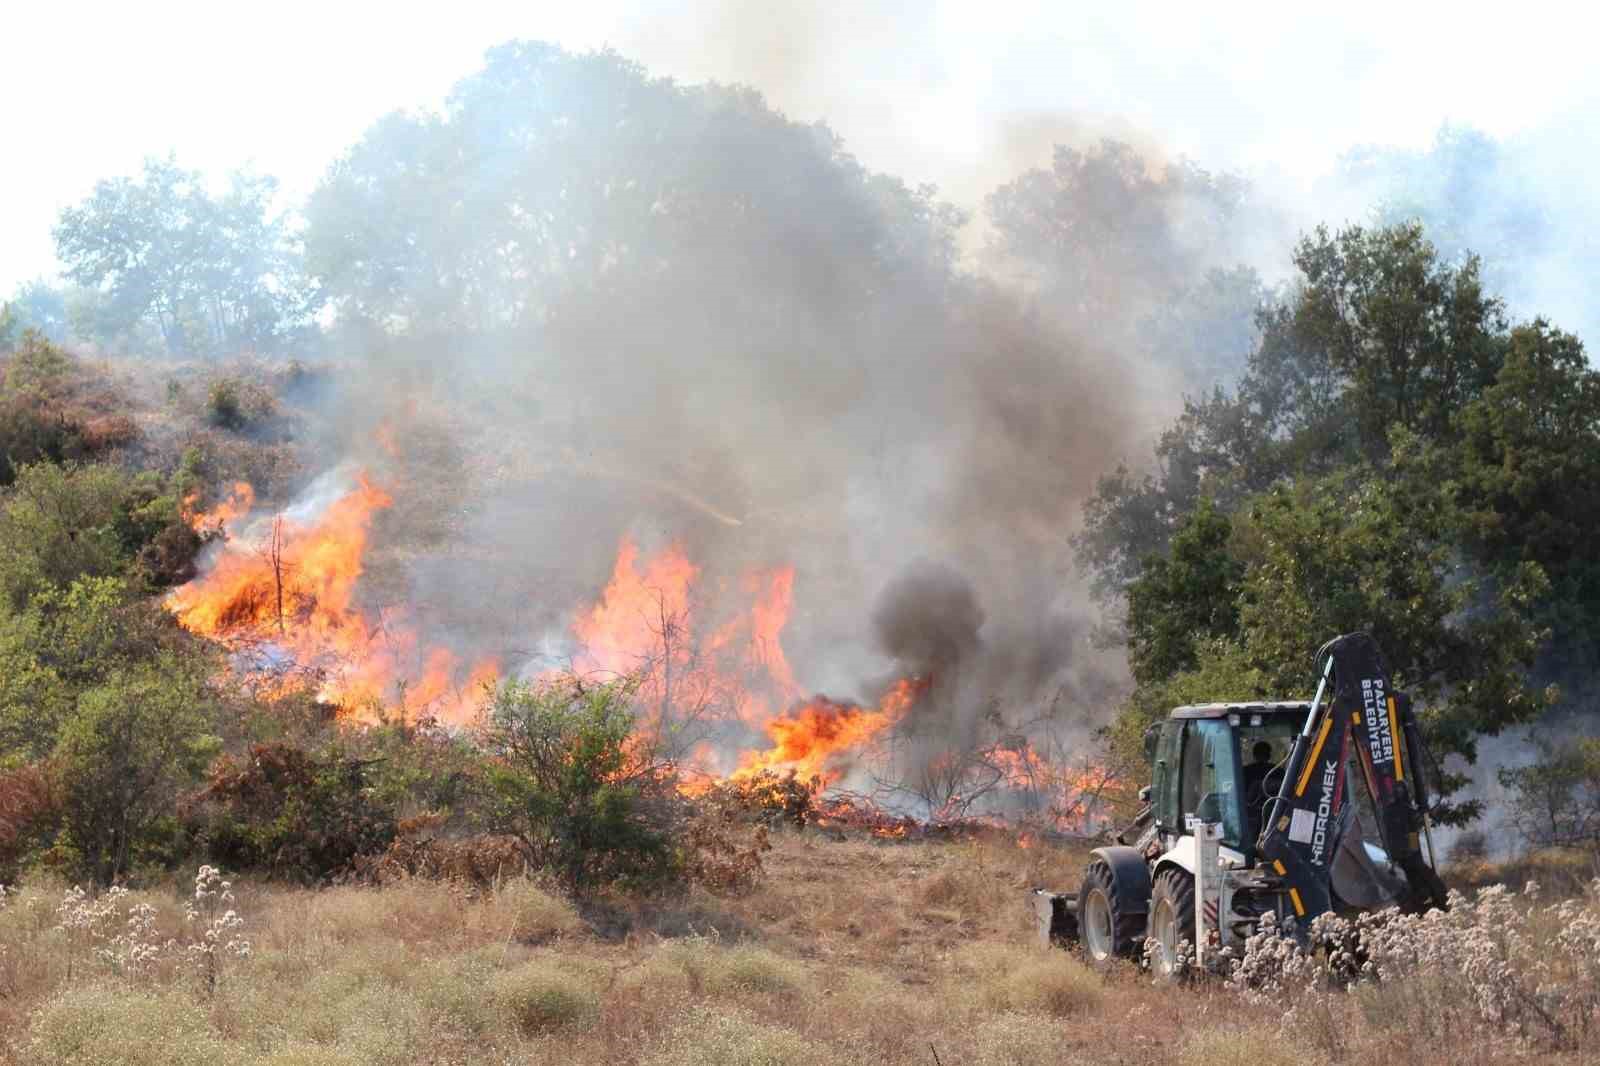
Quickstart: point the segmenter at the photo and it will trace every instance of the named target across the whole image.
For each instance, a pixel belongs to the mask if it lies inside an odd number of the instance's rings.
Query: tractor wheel
[[[1096,860],[1089,864],[1078,897],[1077,918],[1080,938],[1089,961],[1098,966],[1108,965],[1117,958],[1135,956],[1144,929],[1146,916],[1131,909],[1140,901],[1123,899],[1111,869],[1105,862]]]
[[[1195,933],[1195,895],[1193,878],[1189,873],[1175,866],[1168,866],[1155,877],[1150,905],[1148,930],[1146,934],[1152,969],[1158,976],[1170,979],[1179,976],[1179,944],[1186,940],[1190,942],[1189,957],[1193,958],[1193,944]]]

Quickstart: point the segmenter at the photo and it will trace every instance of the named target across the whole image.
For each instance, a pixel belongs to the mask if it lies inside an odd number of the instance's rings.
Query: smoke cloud
[[[569,622],[603,587],[624,537],[651,551],[677,544],[700,570],[697,607],[708,630],[748,606],[748,573],[793,566],[795,608],[783,645],[806,689],[869,702],[892,676],[934,677],[918,726],[945,743],[1042,722],[1082,739],[1124,684],[1122,663],[1089,643],[1094,617],[1070,544],[1097,478],[1123,461],[1140,462],[1184,398],[1236,376],[1253,341],[1252,311],[1286,275],[1293,236],[1310,225],[1435,213],[1445,251],[1483,250],[1520,312],[1572,309],[1568,327],[1589,328],[1573,285],[1589,255],[1551,216],[1588,211],[1548,167],[1548,143],[1442,140],[1430,150],[1353,152],[1316,192],[1199,168],[1154,133],[1094,102],[1069,114],[1021,97],[995,114],[963,114],[952,133],[973,165],[941,172],[926,150],[840,142],[830,127],[787,119],[753,89],[668,81],[614,54],[576,55],[522,43],[498,49],[438,107],[383,118],[331,168],[306,207],[308,259],[336,308],[335,378],[314,449],[322,468],[363,465],[394,490],[362,588],[373,612],[404,603],[429,642],[533,674],[575,653]],[[847,22],[729,9],[695,20],[648,18],[615,40],[680,70],[740,70],[760,90],[893,141],[898,114],[857,75],[897,45],[911,52],[937,27],[892,8],[867,8]],[[940,115],[949,72],[933,61],[911,77],[927,85],[929,115]],[[931,172],[946,178],[943,192],[917,184]]]

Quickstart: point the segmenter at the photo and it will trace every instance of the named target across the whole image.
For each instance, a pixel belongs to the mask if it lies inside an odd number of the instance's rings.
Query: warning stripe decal
[[[1387,699],[1388,718],[1392,740],[1394,747],[1394,764],[1396,780],[1403,782],[1405,778],[1404,767],[1404,754],[1401,731],[1398,724],[1396,701],[1392,694]]]
[[[1311,778],[1319,757],[1333,725],[1332,717],[1330,714],[1324,721],[1311,751],[1308,756],[1300,778],[1297,784],[1295,793],[1298,797],[1304,794]]]

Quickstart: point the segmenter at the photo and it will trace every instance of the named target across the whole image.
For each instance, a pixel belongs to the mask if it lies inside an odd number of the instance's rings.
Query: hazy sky
[[[515,37],[552,40],[579,51],[609,45],[664,75],[753,83],[793,118],[826,118],[867,165],[933,183],[967,205],[1023,167],[1044,162],[1053,139],[1111,134],[1211,167],[1308,181],[1354,143],[1424,146],[1447,119],[1507,138],[1570,122],[1600,102],[1600,83],[1589,33],[1559,6],[1524,3],[1476,15],[1468,5],[1339,4],[1334,15],[1291,14],[1289,5],[1186,5],[1171,12],[1150,4],[1112,15],[1069,3],[719,3],[679,13],[679,5],[653,2],[364,4],[296,1],[258,5],[202,3],[29,4],[8,12],[0,94],[5,103],[5,162],[0,175],[0,295],[25,278],[55,270],[49,229],[59,209],[85,196],[98,178],[135,173],[143,156],[175,151],[181,165],[218,173],[248,163],[281,179],[289,198],[308,192],[332,159],[387,110],[434,103],[495,44]]]

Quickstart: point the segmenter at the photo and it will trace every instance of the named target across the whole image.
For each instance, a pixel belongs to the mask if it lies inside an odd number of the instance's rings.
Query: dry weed
[[[69,987],[43,1005],[34,1017],[26,1052],[30,1060],[42,1064],[71,1064],[75,1066],[198,1066],[226,1060],[225,1048],[191,1000],[174,990],[142,988],[114,981],[97,981]]]
[[[498,1009],[506,1024],[525,1035],[538,1035],[560,1030],[579,1030],[590,1027],[598,1019],[601,1009],[600,996],[591,979],[556,957],[545,956],[530,960],[516,969],[496,975],[487,987],[487,994]]]
[[[954,999],[975,1000],[985,1009],[1002,1012],[1023,1011],[1070,1019],[1098,1009],[1106,995],[1103,980],[1074,957],[1063,952],[1005,944],[975,944],[957,953],[954,962]]]
[[[815,1066],[822,1063],[847,1065],[855,1060],[843,1050],[804,1037],[794,1031],[757,1021],[745,1014],[696,1009],[669,1032],[661,1047],[644,1059],[645,1066]]]
[[[580,935],[586,929],[570,902],[546,891],[531,881],[518,878],[501,883],[495,891],[473,903],[467,910],[466,923],[470,928],[494,940],[540,943],[561,937]]]

